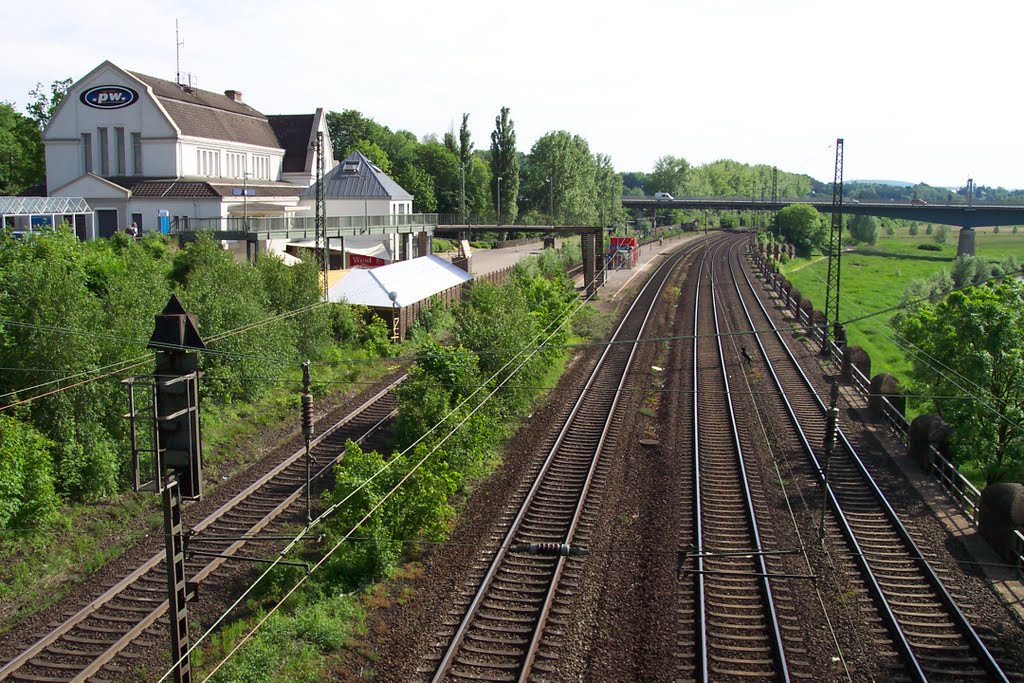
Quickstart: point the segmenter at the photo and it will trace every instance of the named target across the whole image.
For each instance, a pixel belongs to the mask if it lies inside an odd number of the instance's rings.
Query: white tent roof
[[[401,261],[371,269],[351,271],[342,281],[331,287],[328,293],[328,300],[332,302],[344,301],[353,304],[387,308],[394,305],[389,293],[393,292],[397,295],[395,300],[400,307],[408,306],[428,298],[442,291],[471,280],[472,276],[438,256],[430,255],[405,261]]]

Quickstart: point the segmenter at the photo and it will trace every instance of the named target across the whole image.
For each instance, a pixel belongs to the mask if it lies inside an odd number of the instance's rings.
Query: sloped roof
[[[130,176],[113,176],[105,179],[110,182],[130,191],[133,197],[139,198],[150,197],[179,198],[212,198],[233,196],[235,188],[241,188],[243,184],[241,179],[196,178],[161,178]],[[250,201],[254,201],[261,197],[280,197],[297,196],[303,188],[289,183],[261,181],[257,184],[250,181],[247,187],[256,193],[250,196]]]
[[[268,115],[267,118],[277,138],[279,144],[285,151],[282,168],[282,172],[303,172],[307,170],[307,157],[309,153],[309,141],[315,121],[315,114],[299,114],[297,115]]]
[[[393,306],[389,293],[393,292],[397,295],[395,301],[401,307],[409,306],[457,285],[470,281],[472,276],[436,255],[430,255],[364,270],[353,270],[340,282],[329,289],[328,300],[332,302],[343,302],[381,308],[389,308]]]
[[[366,158],[362,153],[355,151],[324,176],[324,191],[326,199],[372,199],[389,198],[393,200],[412,200],[413,196]],[[301,196],[305,198],[314,198],[316,190],[315,184],[305,190]]]
[[[184,135],[188,136],[243,143],[278,149],[280,144],[266,116],[248,105],[234,100],[226,95],[193,88],[187,88],[170,81],[135,72],[128,72],[152,88],[155,96]]]

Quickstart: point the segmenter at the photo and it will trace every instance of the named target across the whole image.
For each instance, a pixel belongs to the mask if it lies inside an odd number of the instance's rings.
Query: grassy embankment
[[[925,234],[925,226],[921,226],[918,236],[910,236],[906,228],[900,229],[894,237],[882,236],[876,246],[859,245],[844,253],[842,258],[840,318],[849,320],[894,307],[898,304],[905,287],[912,280],[926,277],[941,269],[949,270],[956,255],[957,230],[953,230],[941,251],[918,250],[918,245],[935,243],[931,236]],[[909,378],[910,362],[894,334],[890,325],[891,311],[847,325],[849,342],[863,347],[872,359],[872,375],[882,372],[891,373],[904,382]],[[824,307],[827,258],[817,255],[810,258],[796,258],[783,265],[783,273],[819,310]],[[1000,260],[1009,255],[1024,259],[1024,231],[1014,235],[1010,227],[1004,227],[997,233],[991,228],[978,228],[976,234],[976,254],[992,260]]]
[[[112,498],[90,503],[69,503],[60,511],[67,522],[65,527],[34,532],[30,530],[12,530],[0,535],[0,634],[28,616],[54,603],[99,569],[150,533],[158,533],[164,524],[158,496],[128,491]],[[205,476],[209,492],[264,454],[264,449],[251,448],[251,440],[275,425],[293,422],[298,430],[300,372],[297,367],[292,382],[276,387],[257,403],[238,403],[221,406],[210,404],[204,406],[203,435]],[[360,390],[363,382],[372,381],[394,368],[393,358],[369,359],[361,352],[356,351],[351,363],[342,362],[333,367],[322,366],[315,369],[314,395],[322,401]],[[275,444],[265,444],[267,450]]]

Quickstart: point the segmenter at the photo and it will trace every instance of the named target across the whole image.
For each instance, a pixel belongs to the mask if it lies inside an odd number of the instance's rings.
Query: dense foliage
[[[806,256],[813,250],[822,248],[827,238],[827,231],[825,219],[814,207],[808,204],[792,204],[780,210],[777,215],[777,229],[787,243],[792,244],[800,255]]]
[[[502,288],[484,282],[474,285],[467,301],[455,307],[448,341],[441,343],[429,335],[421,340],[409,376],[399,390],[399,410],[394,432],[396,454],[388,458],[350,444],[337,471],[337,484],[324,498],[328,505],[344,501],[330,522],[331,534],[338,538],[377,506],[381,507],[359,528],[359,540],[334,557],[326,573],[351,588],[386,572],[399,558],[402,541],[444,538],[454,512],[449,499],[467,479],[477,478],[494,462],[498,446],[512,431],[517,420],[526,415],[556,360],[565,354],[563,346],[570,333],[569,320],[580,304],[570,280],[560,273],[550,277],[546,272],[558,258],[551,256],[546,265],[538,260],[520,266]]]
[[[879,236],[880,228],[880,222],[877,217],[866,215],[856,215],[850,220],[848,233],[850,241],[865,243],[871,245],[876,244]]]
[[[303,263],[289,267],[273,257],[262,257],[257,267],[237,262],[212,239],[204,238],[179,251],[155,233],[136,241],[120,233],[109,240],[81,243],[66,226],[55,232],[37,233],[22,240],[0,233],[0,367],[0,406],[6,406],[0,439],[11,446],[0,451],[0,469],[11,472],[10,510],[5,516],[12,519],[26,509],[52,509],[54,492],[67,499],[96,499],[115,493],[127,484],[129,454],[125,390],[119,381],[123,376],[152,372],[152,352],[146,349],[155,318],[173,292],[198,319],[200,335],[209,340],[225,334],[202,357],[204,401],[211,405],[255,399],[277,383],[286,368],[294,368],[302,359],[324,357],[333,341],[363,342],[366,329],[350,311],[342,312],[320,305],[315,265]],[[129,371],[30,401],[15,408],[11,404],[133,363],[142,363]],[[33,444],[33,457],[27,456],[20,444]],[[300,309],[302,315],[276,317]],[[30,477],[33,485],[18,484]]]
[[[914,389],[930,396],[936,410],[956,431],[955,456],[958,463],[975,462],[988,481],[1019,480],[1024,476],[1024,436],[1019,427],[1024,420],[1024,286],[1018,280],[1008,279],[995,286],[971,287],[962,291],[955,291],[937,303],[920,305],[915,312],[900,317],[896,323],[897,331],[915,350],[912,356]]]

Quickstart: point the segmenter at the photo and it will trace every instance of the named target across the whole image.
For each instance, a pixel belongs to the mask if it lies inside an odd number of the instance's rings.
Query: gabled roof
[[[315,121],[315,114],[299,114],[297,115],[268,115],[267,118],[277,138],[279,144],[285,151],[282,166],[282,173],[309,171],[307,159],[311,151],[309,143]]]
[[[343,302],[380,308],[391,308],[393,304],[390,293],[396,294],[395,302],[401,307],[409,306],[457,285],[470,281],[472,276],[436,255],[430,255],[365,270],[353,270],[340,282],[329,289],[328,300],[332,302]]]
[[[324,191],[326,199],[374,199],[389,198],[393,200],[412,200],[413,196],[371,162],[361,152],[355,151],[324,176]],[[305,190],[301,196],[305,198],[315,198],[316,189],[315,184]]]
[[[235,142],[273,148],[280,148],[278,140],[266,116],[253,108],[226,95],[184,86],[173,82],[143,74],[129,71],[127,72],[153,89],[153,93],[183,135],[187,136]]]

